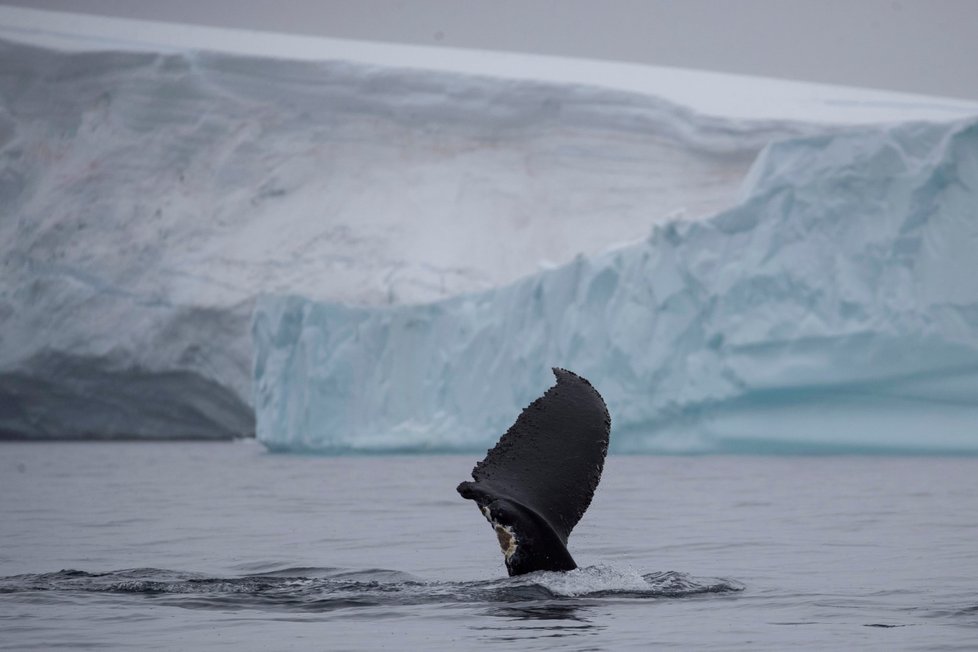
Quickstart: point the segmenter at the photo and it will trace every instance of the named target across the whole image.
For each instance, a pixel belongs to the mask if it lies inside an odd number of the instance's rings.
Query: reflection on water
[[[577,602],[549,601],[540,603],[508,605],[486,610],[486,614],[498,617],[527,620],[547,620],[570,621],[587,624],[585,628],[590,627],[589,620],[580,613],[585,606]]]
[[[486,641],[509,642],[536,639],[591,636],[604,629],[605,625],[596,625],[588,615],[596,603],[574,599],[562,599],[503,605],[494,605],[482,612],[486,616],[501,619],[508,622],[501,624],[473,625],[470,629],[481,634],[481,638]]]

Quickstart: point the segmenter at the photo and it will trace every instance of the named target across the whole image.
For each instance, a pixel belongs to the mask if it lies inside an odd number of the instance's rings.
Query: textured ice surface
[[[652,224],[680,210],[693,219],[733,203],[738,184],[763,141],[788,131],[765,125],[697,121],[688,112],[653,97],[617,94],[580,87],[434,74],[336,62],[297,62],[195,53],[98,52],[64,53],[0,41],[0,431],[23,436],[226,436],[252,433],[250,324],[253,299],[258,292],[294,292],[315,298],[369,305],[427,301],[503,284],[547,266],[644,236]]]
[[[428,302],[505,285],[531,273],[647,237],[652,226],[677,213],[692,221],[735,204],[739,184],[759,149],[773,138],[820,132],[848,121],[960,116],[975,106],[955,101],[615,64],[332,41],[77,16],[0,7],[0,386],[0,436],[53,437],[91,436],[225,437],[253,432],[251,313],[257,293],[297,294],[313,299],[369,306]]]
[[[572,369],[590,379],[606,399],[613,421],[612,449],[633,451],[838,450],[978,450],[978,141],[978,121],[947,125],[923,124],[863,128],[776,143],[765,150],[752,169],[738,205],[706,221],[678,221],[657,229],[643,242],[572,262],[503,287],[420,306],[381,308],[271,296],[260,298],[255,314],[258,437],[272,449],[317,450],[475,449],[491,444],[525,404],[547,386],[552,364]]]

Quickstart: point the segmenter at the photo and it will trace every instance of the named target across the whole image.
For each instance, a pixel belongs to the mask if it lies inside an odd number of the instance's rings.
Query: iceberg
[[[364,305],[419,303],[503,285],[545,267],[645,236],[651,224],[679,211],[696,220],[735,202],[737,187],[760,147],[770,139],[817,129],[810,124],[705,117],[655,96],[556,82],[510,79],[400,67],[411,59],[395,51],[388,65],[341,60],[297,60],[190,49],[142,48],[96,37],[76,44],[71,33],[44,47],[14,39],[1,20],[0,71],[0,437],[36,438],[113,437],[223,438],[253,434],[251,312],[260,292],[296,292],[312,298]],[[227,34],[212,30],[205,35],[216,44]],[[16,10],[0,7],[2,19]]]
[[[351,42],[123,20],[0,6],[0,438],[227,438],[254,434],[252,313],[257,295],[289,295],[366,310],[440,310],[407,306],[498,292],[539,272],[601,259],[601,253],[646,238],[651,227],[679,215],[690,224],[737,204],[740,185],[762,147],[776,139],[834,133],[844,124],[910,119],[944,120],[975,114],[975,103],[602,62]],[[434,417],[448,421],[459,408],[438,401],[408,416],[390,413],[398,428],[425,431]],[[366,430],[347,430],[340,421],[329,422],[363,443]],[[450,448],[478,439],[473,433],[443,443]],[[423,431],[402,445],[422,445]],[[532,368],[541,384],[545,371]]]
[[[764,141],[805,128],[705,120],[659,99],[575,86],[464,76],[345,62],[302,62],[202,52],[60,51],[0,40],[0,395],[0,437],[226,437],[253,434],[250,321],[255,296],[263,292],[301,292],[309,297],[365,305],[417,303],[502,285],[547,266],[644,236],[650,224],[678,211],[695,220],[734,202],[738,184]]]
[[[703,221],[678,220],[656,227],[644,241],[573,261],[505,286],[421,305],[378,307],[311,301],[299,296],[261,296],[253,318],[257,436],[270,449],[297,451],[476,450],[490,445],[525,404],[547,386],[550,366],[570,368],[588,378],[604,395],[612,416],[612,450],[641,452],[840,451],[978,452],[978,120],[944,124],[922,123],[856,128],[769,144],[751,168],[737,205]]]

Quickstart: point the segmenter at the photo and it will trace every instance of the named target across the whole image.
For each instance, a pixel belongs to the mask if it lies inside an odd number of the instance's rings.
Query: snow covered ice
[[[586,252],[640,237],[652,222],[682,208],[692,217],[708,214],[733,201],[739,180],[771,127],[747,127],[742,140],[722,133],[700,137],[699,146],[714,142],[714,151],[698,151],[671,137],[674,108],[653,98],[610,98],[582,89],[377,68],[344,62],[311,63],[193,53],[96,52],[68,53],[0,42],[0,144],[4,158],[0,235],[4,271],[0,286],[0,430],[30,436],[123,435],[215,437],[252,433],[250,320],[255,294],[274,291],[365,305],[419,302],[498,285]],[[618,125],[626,114],[636,125]]]
[[[978,121],[946,125],[917,123],[888,127],[862,127],[834,134],[787,140],[767,147],[752,169],[738,205],[706,221],[677,221],[655,229],[648,240],[534,275],[507,286],[425,305],[383,308],[312,302],[296,297],[262,297],[255,314],[258,438],[273,449],[362,450],[479,448],[490,444],[526,403],[548,386],[549,365],[577,370],[601,389],[613,418],[613,449],[630,451],[885,450],[930,451],[978,450],[978,143]]]
[[[976,113],[973,103],[635,66],[511,55],[351,43],[0,8],[0,434],[22,437],[231,437],[254,432],[253,391],[262,439],[274,447],[374,449],[483,446],[521,403],[546,387],[549,365],[596,357],[578,370],[587,374],[605,345],[607,370],[624,360],[620,375],[591,378],[613,396],[643,395],[643,402],[614,414],[617,427],[709,407],[696,383],[706,383],[731,425],[736,393],[709,373],[714,363],[753,379],[731,362],[729,344],[660,369],[657,374],[687,373],[670,383],[646,376],[665,342],[630,315],[643,313],[661,329],[673,318],[640,292],[666,292],[669,276],[642,281],[625,301],[625,264],[634,251],[690,257],[670,270],[700,270],[713,255],[718,223],[746,217],[699,222],[737,204],[743,178],[766,143],[794,137],[831,137],[843,124],[902,119],[944,120]],[[674,436],[677,449],[711,446],[702,424]],[[346,336],[370,328],[380,348],[372,353]],[[307,347],[331,361],[323,368],[294,358]],[[385,318],[404,326],[388,333],[412,346],[395,346],[380,326]],[[754,183],[776,183],[775,171],[757,164]],[[665,445],[679,420],[670,417],[653,446]],[[256,295],[266,294],[255,317],[255,343],[250,332]],[[572,340],[605,327],[608,332],[586,343]],[[461,374],[432,384],[436,368]],[[594,275],[593,292],[570,281]],[[576,358],[549,360],[551,353],[574,349]],[[620,444],[641,448],[652,442],[637,436]],[[725,312],[704,312],[718,330]],[[607,312],[592,309],[603,293],[609,297]],[[385,361],[364,376],[371,355]],[[446,349],[433,348],[436,325]],[[927,161],[913,148],[906,163]],[[669,223],[646,244],[650,228]],[[498,343],[471,357],[490,337]],[[864,147],[883,146],[868,135]],[[257,354],[257,389],[251,375]],[[478,381],[479,395],[464,393]]]

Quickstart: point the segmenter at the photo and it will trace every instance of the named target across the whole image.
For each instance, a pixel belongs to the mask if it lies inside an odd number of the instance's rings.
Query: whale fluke
[[[600,479],[609,443],[610,417],[603,399],[587,380],[567,370],[553,368],[558,383],[523,410],[516,421],[472,471],[473,481],[462,482],[456,489],[464,498],[474,500],[496,531],[510,576],[541,570],[564,571],[578,567],[566,548],[568,536],[588,508]]]

